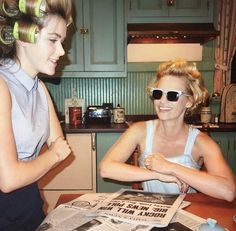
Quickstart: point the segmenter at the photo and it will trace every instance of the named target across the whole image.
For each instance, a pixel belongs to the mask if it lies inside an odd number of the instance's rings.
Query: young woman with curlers
[[[0,215],[0,230],[7,231],[34,231],[44,219],[45,215],[42,208],[43,204],[37,184],[37,180],[62,161],[72,152],[67,142],[64,138],[51,98],[44,84],[37,77],[38,73],[43,73],[49,75],[54,75],[56,67],[61,56],[65,54],[62,44],[66,36],[67,28],[71,21],[71,0],[0,0]],[[43,154],[39,155],[40,150],[44,143],[47,143],[48,148]]]

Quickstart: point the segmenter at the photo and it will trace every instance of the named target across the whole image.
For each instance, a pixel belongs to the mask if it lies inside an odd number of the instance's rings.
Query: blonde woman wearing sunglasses
[[[100,164],[100,175],[104,178],[109,178],[117,180],[130,182],[141,181],[144,190],[153,192],[166,193],[186,193],[199,191],[210,196],[224,200],[231,201],[235,198],[236,192],[236,188],[233,173],[224,159],[223,155],[219,147],[213,139],[199,130],[190,126],[183,121],[187,113],[193,113],[197,107],[205,101],[208,96],[207,90],[204,87],[201,75],[194,64],[190,64],[183,60],[177,60],[161,64],[154,83],[148,87],[148,91],[152,99],[158,118],[154,120],[138,122],[133,124],[110,149],[104,157]],[[134,150],[138,145],[140,148],[139,167],[128,164],[126,162],[132,154]],[[207,171],[201,170],[203,163]]]

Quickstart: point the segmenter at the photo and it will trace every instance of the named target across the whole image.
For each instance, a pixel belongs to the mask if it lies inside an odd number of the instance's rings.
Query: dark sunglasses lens
[[[162,95],[162,91],[160,90],[155,89],[154,91],[153,89],[152,96],[153,98],[158,100],[161,99]]]
[[[167,100],[170,101],[177,101],[179,97],[178,96],[178,92],[173,91],[169,91],[167,94]]]

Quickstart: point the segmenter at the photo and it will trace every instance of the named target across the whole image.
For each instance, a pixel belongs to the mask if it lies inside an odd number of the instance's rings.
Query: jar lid
[[[201,111],[211,111],[211,108],[209,107],[203,107],[202,106]]]

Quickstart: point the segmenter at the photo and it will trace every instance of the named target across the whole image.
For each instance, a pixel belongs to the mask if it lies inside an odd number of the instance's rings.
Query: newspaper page
[[[184,198],[186,194],[164,194],[148,192],[141,190],[136,190],[122,189],[117,192],[113,194],[105,201],[104,201],[102,206],[97,209],[97,213],[100,215],[110,217],[121,220],[125,222],[140,224],[145,225],[150,225],[158,227],[164,227],[168,225],[171,220],[178,209]]]
[[[36,231],[40,231],[44,230],[51,231],[72,231],[81,226],[85,225],[83,224],[90,223],[86,225],[87,227],[91,226],[96,226],[96,219],[94,222],[93,219],[97,216],[93,214],[96,209],[96,205],[103,202],[103,200],[107,198],[109,194],[103,193],[92,193],[90,194],[85,194],[67,203],[59,205],[59,206],[50,212],[42,223],[37,229]],[[86,229],[81,229],[82,230],[88,230]]]
[[[181,224],[184,228],[180,229],[178,230],[184,231],[192,230],[193,231],[197,230],[202,223],[206,223],[206,219],[204,219],[198,216],[186,211],[182,209],[180,209],[175,215],[171,221],[171,224],[176,223]],[[179,231],[177,230],[179,229],[175,229],[175,230]]]
[[[111,218],[105,217],[97,216],[96,207],[99,207],[102,202],[107,198],[109,194],[95,193],[86,194],[77,198],[70,202],[65,204],[60,205],[49,214],[42,223],[37,229],[36,231],[41,231],[45,230],[50,231],[84,231],[88,230],[99,231],[136,231],[148,231],[153,227],[136,224],[132,224]]]
[[[52,231],[72,230],[77,227],[88,222],[92,219],[86,216],[85,215],[85,211],[79,209],[75,207],[69,206],[64,204],[59,206],[56,209],[52,210],[41,224],[36,230],[37,231],[49,230]]]
[[[48,231],[85,231],[89,230],[96,231],[150,231],[160,230],[167,231],[171,230],[182,231],[196,230],[196,227],[199,227],[200,224],[205,222],[205,220],[197,216],[185,211],[181,209],[178,209],[168,226],[163,228],[154,227],[154,225],[150,224],[140,224],[138,221],[134,223],[126,222],[122,220],[118,219],[112,217],[100,216],[96,209],[107,204],[106,200],[109,199],[112,194],[106,193],[89,193],[81,196],[65,204],[60,205],[49,214],[38,228],[37,231],[47,230]],[[189,202],[183,202],[180,207],[182,208],[189,205]]]

